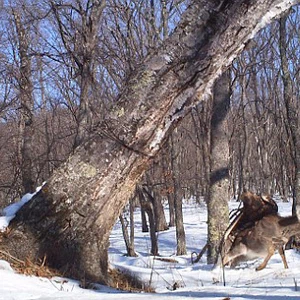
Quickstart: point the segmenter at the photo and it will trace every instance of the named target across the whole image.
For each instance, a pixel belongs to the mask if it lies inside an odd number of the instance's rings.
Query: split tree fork
[[[107,274],[107,254],[109,234],[124,205],[128,200],[140,178],[147,168],[151,158],[155,156],[174,125],[188,113],[191,108],[200,99],[205,100],[215,80],[231,63],[257,31],[273,18],[289,8],[295,1],[268,0],[204,1],[198,0],[192,2],[172,36],[166,40],[160,48],[148,55],[142,64],[137,68],[120,95],[116,105],[104,121],[96,127],[87,140],[79,146],[64,164],[55,171],[39,194],[30,202],[22,208],[12,222],[6,235],[2,239],[1,248],[22,259],[27,257],[32,260],[46,256],[49,265],[64,271],[66,276],[101,282],[106,282]]]

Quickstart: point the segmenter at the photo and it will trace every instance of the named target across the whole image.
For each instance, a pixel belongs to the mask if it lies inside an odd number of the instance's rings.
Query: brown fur
[[[300,232],[300,223],[296,216],[286,217],[282,217],[275,213],[265,216],[261,219],[255,222],[251,227],[244,229],[238,231],[234,241],[229,251],[223,256],[223,265],[231,265],[243,258],[243,260],[258,258],[262,257],[264,260],[257,270],[264,269],[272,255],[278,250],[284,263],[285,268],[288,268],[284,252],[284,248],[286,244],[292,236]]]
[[[250,192],[245,192],[241,194],[241,199],[243,203],[243,208],[238,211],[239,213],[232,222],[226,232],[224,238],[226,242],[229,236],[232,241],[238,233],[246,228],[252,227],[256,221],[258,221],[267,215],[273,214],[277,214],[278,210],[278,207],[275,201],[269,196],[258,196]]]

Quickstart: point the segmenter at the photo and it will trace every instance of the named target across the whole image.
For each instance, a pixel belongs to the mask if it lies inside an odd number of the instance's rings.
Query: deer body
[[[241,260],[248,260],[256,258],[264,258],[264,260],[257,270],[262,270],[267,264],[269,260],[276,251],[279,251],[285,268],[288,268],[284,252],[284,248],[286,244],[292,236],[300,232],[300,223],[297,217],[293,216],[289,217],[282,217],[277,214],[271,214],[265,216],[254,224],[253,226],[242,230],[238,232],[230,249],[223,257],[223,265],[232,265]]]

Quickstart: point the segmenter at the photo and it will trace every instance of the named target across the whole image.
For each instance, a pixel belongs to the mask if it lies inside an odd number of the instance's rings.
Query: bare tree
[[[279,45],[281,64],[282,71],[283,89],[283,95],[286,111],[286,126],[289,137],[290,148],[292,152],[292,156],[294,163],[294,168],[292,185],[293,199],[293,214],[296,214],[297,210],[300,206],[300,149],[299,128],[299,117],[298,110],[299,108],[293,93],[293,82],[290,74],[288,57],[287,56],[287,34],[286,30],[287,14],[280,19],[280,32]]]
[[[148,170],[145,175],[146,179],[146,184],[144,184],[144,191],[146,194],[149,200],[152,202],[154,211],[155,223],[155,230],[158,231],[163,231],[168,229],[168,227],[164,211],[163,203],[163,199],[160,194],[159,189],[154,185],[160,185],[160,183],[155,183],[155,176],[154,171],[157,167],[158,169],[158,164],[154,160],[151,167]]]
[[[135,253],[134,246],[134,210],[133,199],[130,199],[129,204],[129,222],[127,218],[123,216],[125,209],[124,209],[123,213],[120,214],[119,219],[121,223],[123,235],[127,251],[127,255],[132,257],[138,255]],[[130,228],[130,233],[128,233],[128,225]]]
[[[279,22],[275,22],[259,34],[250,44],[250,48],[246,49],[239,58],[234,61],[232,70],[234,81],[233,85],[234,89],[230,112],[229,125],[231,134],[230,143],[230,169],[232,176],[231,186],[234,193],[238,196],[244,188],[259,192],[278,193],[285,199],[292,195],[295,187],[295,149],[288,119],[285,99],[287,94],[291,95],[290,112],[297,110],[297,65],[290,64],[291,59],[295,59],[295,55],[298,43],[293,37],[299,33],[294,23],[299,14],[297,6],[290,12],[290,16],[286,20],[286,31],[284,51],[288,64],[285,72],[281,65],[280,42],[280,30]],[[283,77],[289,78],[289,85],[285,84]]]
[[[150,230],[151,248],[150,253],[155,256],[158,255],[158,242],[156,234],[156,223],[155,212],[153,202],[153,198],[151,194],[144,188],[139,187],[137,190],[141,206],[142,211],[148,215],[149,224]]]
[[[179,181],[179,174],[178,163],[179,162],[175,163],[178,158],[179,153],[175,152],[175,145],[178,142],[176,138],[177,134],[176,128],[172,134],[171,134],[169,139],[169,143],[171,158],[171,164],[172,176],[173,186],[174,204],[175,214],[176,236],[177,247],[176,254],[179,255],[186,255],[186,243],[185,232],[183,222],[183,215],[182,208],[183,196],[181,191],[181,187]]]
[[[191,114],[194,129],[196,138],[195,144],[196,148],[195,169],[195,174],[196,180],[195,184],[196,196],[196,201],[200,203],[201,196],[204,197],[204,201],[207,202],[207,198],[209,193],[209,186],[210,178],[209,180],[210,170],[210,155],[211,123],[211,101],[207,101],[206,103],[203,103],[194,108]]]
[[[192,2],[172,36],[158,49],[149,55],[129,79],[116,105],[101,124],[95,128],[89,139],[76,150],[63,165],[56,170],[42,190],[34,199],[22,208],[12,222],[7,236],[2,241],[2,247],[16,257],[32,259],[47,256],[49,265],[65,270],[67,274],[79,278],[83,276],[87,279],[105,282],[107,273],[107,254],[109,233],[125,204],[131,196],[136,184],[146,169],[152,157],[156,155],[172,126],[180,121],[199,100],[207,97],[216,79],[230,64],[233,58],[239,54],[249,39],[253,38],[255,33],[274,17],[291,7],[291,2],[259,0],[255,1],[229,1],[221,3],[202,1]],[[18,239],[18,247],[14,246]]]
[[[18,40],[19,64],[19,75],[17,79],[20,101],[20,144],[21,164],[20,168],[22,173],[22,180],[24,191],[25,193],[34,191],[35,181],[33,170],[34,158],[34,152],[33,148],[34,136],[33,111],[34,105],[33,92],[31,63],[31,59],[29,55],[29,43],[30,39],[29,34],[29,28],[26,28],[22,19],[20,12],[16,9],[12,7],[12,13],[17,34]]]
[[[211,167],[209,191],[207,204],[208,216],[208,263],[214,264],[217,260],[220,242],[224,233],[227,228],[229,220],[228,204],[229,196],[229,140],[227,134],[228,130],[226,117],[229,109],[231,91],[230,90],[231,83],[230,74],[227,70],[216,82],[213,92],[213,99],[211,125],[211,140],[210,161]]]
[[[165,194],[167,199],[169,208],[169,227],[171,227],[175,226],[175,218],[174,197],[174,191],[171,182],[172,176],[170,168],[170,164],[169,162],[171,158],[168,154],[169,154],[165,146],[164,148],[161,152],[162,170],[162,175],[164,183],[164,191],[160,193]]]
[[[66,4],[51,2],[52,10],[58,27],[58,31],[65,49],[72,61],[75,69],[73,76],[78,79],[78,83],[80,92],[79,99],[79,106],[75,116],[77,125],[74,147],[77,147],[83,140],[92,127],[97,118],[93,113],[93,106],[95,101],[92,97],[93,93],[93,87],[95,84],[95,69],[96,51],[98,43],[98,32],[100,25],[101,16],[106,4],[106,0],[98,1],[87,1],[84,7],[83,1],[77,0],[72,4]],[[101,101],[98,100],[98,106],[101,106]]]

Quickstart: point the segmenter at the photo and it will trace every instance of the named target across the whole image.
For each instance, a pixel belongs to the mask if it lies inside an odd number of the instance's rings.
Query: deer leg
[[[256,271],[259,271],[265,268],[268,262],[273,255],[275,251],[273,247],[271,247],[268,249],[268,253],[266,257],[262,263],[256,268]]]
[[[284,249],[284,248],[282,245],[279,249],[279,253],[282,259],[284,266],[285,270],[286,269],[288,268],[288,264],[287,263],[285,254]]]

